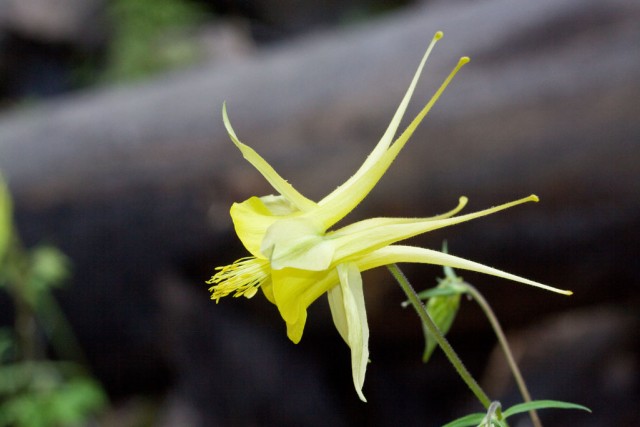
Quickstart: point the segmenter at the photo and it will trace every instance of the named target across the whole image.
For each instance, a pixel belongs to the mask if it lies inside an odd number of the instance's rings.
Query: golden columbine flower
[[[362,390],[369,355],[368,344],[369,333],[365,309],[361,272],[375,267],[404,262],[433,264],[485,273],[568,295],[572,292],[557,289],[474,262],[434,250],[394,244],[413,236],[487,215],[522,203],[539,200],[535,195],[470,214],[455,216],[467,203],[465,196],[460,198],[457,207],[445,214],[427,218],[371,218],[331,231],[331,227],[343,218],[361,202],[381,178],[415,130],[457,72],[470,59],[463,57],[431,99],[399,137],[392,141],[428,56],[443,32],[437,32],[428,48],[408,89],[386,132],[362,165],[353,176],[319,202],[315,202],[302,195],[285,180],[256,152],[237,138],[223,105],[223,121],[231,139],[246,158],[265,178],[279,194],[251,198],[241,203],[233,203],[230,212],[237,235],[251,255],[224,267],[218,267],[217,272],[209,281],[212,299],[218,300],[226,295],[253,297],[260,288],[270,302],[276,305],[286,323],[288,336],[295,344],[300,341],[306,321],[308,306],[323,294],[327,293],[333,320],[338,331],[351,349],[353,381],[359,397],[366,402]]]

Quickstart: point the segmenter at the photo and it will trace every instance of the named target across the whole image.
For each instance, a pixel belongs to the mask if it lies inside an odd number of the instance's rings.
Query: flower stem
[[[530,403],[532,399],[511,351],[505,335],[493,311],[487,301],[475,287],[465,282],[464,284],[467,289],[467,293],[476,301],[484,313],[493,328],[504,353],[515,380],[525,403]],[[530,410],[529,414],[534,427],[543,427],[536,410]]]
[[[392,264],[387,266],[389,270],[407,296],[410,302],[416,311],[423,324],[433,335],[436,341],[441,348],[460,376],[483,406],[487,410],[491,404],[491,400],[468,371],[461,360],[452,347],[440,331],[428,312],[412,286],[406,277],[396,264]]]

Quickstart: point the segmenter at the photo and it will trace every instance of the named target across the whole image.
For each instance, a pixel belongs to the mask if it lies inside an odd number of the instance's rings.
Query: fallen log
[[[142,384],[164,384],[172,371],[188,372],[185,361],[172,362],[172,350],[163,345],[168,336],[192,350],[203,335],[214,341],[213,324],[226,324],[212,306],[199,304],[208,297],[203,281],[214,267],[243,255],[227,217],[230,203],[273,191],[228,141],[219,113],[223,100],[228,102],[230,117],[240,138],[255,148],[302,192],[316,200],[348,178],[384,131],[433,32],[444,29],[445,35],[429,62],[409,113],[416,113],[462,54],[473,59],[457,78],[377,188],[350,219],[380,215],[427,216],[448,210],[462,193],[470,197],[473,210],[534,193],[540,194],[543,204],[522,207],[475,223],[437,232],[419,243],[437,248],[446,237],[452,252],[548,283],[575,290],[577,296],[567,299],[472,275],[470,280],[483,280],[502,317],[518,326],[541,313],[606,300],[637,304],[635,261],[638,244],[640,131],[637,101],[640,97],[638,7],[621,0],[543,0],[539,2],[492,0],[483,2],[416,7],[377,22],[288,42],[227,63],[220,61],[139,85],[102,88],[7,114],[0,118],[0,166],[15,196],[19,225],[28,242],[45,239],[58,245],[74,260],[74,286],[60,297],[100,373],[112,389],[123,393]],[[404,335],[416,340],[420,331],[404,333],[416,319],[390,314],[400,297],[391,286],[370,286],[370,322],[381,337]],[[158,297],[164,277],[179,273],[198,288],[185,291],[198,295],[187,310],[171,314],[172,307]],[[228,302],[237,310],[251,310],[256,322],[271,318],[275,334],[283,329],[272,306]],[[188,317],[189,341],[161,320],[174,315]],[[322,335],[331,322],[318,310],[321,327],[310,326],[310,334]],[[478,331],[473,315],[459,320],[463,331]],[[223,393],[219,383],[203,386],[207,392]],[[430,286],[440,269],[430,270],[425,286]],[[247,420],[258,415],[248,410]]]

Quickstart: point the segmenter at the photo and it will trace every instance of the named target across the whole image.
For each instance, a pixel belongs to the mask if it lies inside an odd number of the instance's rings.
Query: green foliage
[[[445,278],[439,279],[436,287],[418,293],[419,298],[423,300],[428,300],[425,308],[444,337],[448,333],[456,317],[460,304],[460,296],[468,290],[462,278],[457,276],[451,267],[444,266]],[[437,342],[434,336],[423,323],[423,331],[425,339],[425,347],[422,359],[424,363],[427,363],[437,346]],[[443,244],[443,252],[447,253],[447,246],[445,241]]]
[[[424,322],[423,329],[426,343],[423,361],[427,362],[437,344],[434,334],[440,334],[446,345],[444,336],[449,330],[458,311],[461,295],[466,294],[478,303],[490,322],[498,338],[523,397],[525,403],[517,404],[502,412],[500,403],[495,401],[490,404],[481,397],[488,399],[486,395],[478,397],[487,408],[487,413],[472,413],[448,423],[443,427],[508,427],[506,419],[511,416],[529,411],[535,426],[541,426],[535,413],[536,409],[546,409],[550,408],[590,410],[583,406],[566,402],[547,400],[531,401],[530,395],[516,365],[501,327],[488,303],[475,287],[468,283],[464,282],[462,278],[457,276],[452,268],[444,266],[445,278],[439,280],[439,284],[435,287],[416,294],[419,300],[429,300],[424,308],[437,327],[430,330]],[[443,246],[443,252],[447,253],[446,241]],[[446,346],[442,346],[448,356]],[[405,301],[404,305],[410,304]]]
[[[11,284],[14,292],[18,290],[21,298],[26,303],[38,311],[38,307],[48,294],[51,289],[61,286],[70,275],[70,263],[67,257],[55,247],[47,245],[38,245],[28,251],[18,247],[8,248],[8,255],[5,263],[0,262],[0,286]],[[20,284],[18,289],[16,283]]]
[[[112,29],[108,52],[108,63],[104,78],[109,81],[122,81],[140,78],[161,71],[171,69],[194,62],[199,57],[199,47],[187,41],[183,34],[185,30],[198,24],[205,15],[202,9],[193,3],[182,0],[111,0],[108,12]]]
[[[9,360],[13,360],[13,348],[14,346],[12,332],[9,328],[3,327],[5,328],[0,328],[0,365],[4,364]],[[4,383],[0,377],[0,389]]]
[[[474,413],[457,419],[443,426],[444,427],[501,427],[505,426],[504,420],[514,415],[530,411],[530,410],[549,409],[553,408],[558,409],[575,409],[590,412],[590,409],[584,406],[572,403],[552,400],[538,400],[527,403],[517,404],[502,412],[502,418],[500,421],[494,414],[487,420],[487,414],[483,413]]]
[[[69,261],[60,251],[51,246],[41,245],[29,250],[23,247],[13,225],[10,195],[0,174],[0,288],[11,297],[15,310],[15,329],[0,328],[0,427],[61,427],[83,425],[106,406],[107,398],[99,383],[92,379],[79,364],[70,362],[57,362],[46,359],[44,343],[40,335],[44,334],[61,356],[73,349],[79,354],[79,348],[68,325],[51,292],[53,288],[60,286],[69,276]],[[43,326],[42,330],[32,327],[38,324]]]
[[[460,303],[461,290],[459,285],[462,283],[462,279],[455,276],[452,269],[445,267],[446,278],[439,281],[438,285],[434,290],[443,291],[438,293],[431,293],[426,306],[428,312],[442,334],[446,336],[450,329],[457,314]],[[430,357],[437,346],[436,340],[428,330],[423,327],[425,338],[425,348],[422,359],[424,363],[428,362]],[[447,269],[451,271],[450,275]],[[464,292],[464,287],[461,291]],[[419,296],[424,297],[424,294]]]
[[[55,247],[47,245],[39,245],[30,251],[30,264],[29,287],[35,296],[36,295],[52,288],[61,286],[70,276],[70,263],[67,257]]]
[[[572,403],[552,400],[538,400],[527,403],[517,404],[508,409],[503,412],[503,416],[506,418],[516,414],[523,413],[532,410],[555,408],[558,409],[572,409],[583,410],[591,413],[590,409],[584,406]]]
[[[0,401],[0,427],[34,427],[67,426],[79,425],[86,422],[88,418],[101,410],[106,403],[106,397],[99,384],[83,375],[70,378],[59,378],[57,371],[53,370],[45,379],[33,377],[28,387]]]

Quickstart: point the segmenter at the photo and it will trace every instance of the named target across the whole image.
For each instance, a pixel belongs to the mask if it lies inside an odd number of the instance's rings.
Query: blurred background
[[[352,386],[349,350],[335,330],[324,297],[312,305],[302,343],[290,343],[276,308],[259,295],[252,299],[210,301],[206,281],[218,267],[245,255],[227,214],[231,203],[273,191],[236,150],[223,129],[220,110],[225,99],[238,136],[260,153],[303,194],[317,200],[349,177],[384,132],[435,30],[446,34],[433,53],[406,116],[413,117],[463,54],[471,57],[381,183],[346,221],[375,216],[431,216],[452,208],[460,195],[468,196],[473,211],[536,193],[542,201],[416,238],[411,243],[439,250],[445,238],[452,253],[576,293],[568,298],[487,276],[457,272],[485,294],[505,328],[534,398],[573,401],[593,408],[593,414],[565,411],[541,412],[544,425],[620,426],[640,423],[640,289],[636,271],[640,244],[640,4],[621,0],[335,1],[167,0],[0,0],[0,168],[13,198],[14,218],[26,249],[42,243],[57,247],[69,262],[68,280],[54,292],[83,352],[85,367],[101,386],[110,402],[91,425],[114,426],[392,426],[436,426],[480,408],[439,351],[423,366],[421,327],[414,313],[400,306],[404,296],[385,269],[364,273],[372,356],[364,388],[369,404],[360,403]],[[463,301],[449,338],[492,397],[508,406],[520,400],[488,323],[473,302]],[[432,287],[443,274],[440,267],[408,266],[403,267],[417,289]],[[16,313],[11,297],[0,295],[0,323],[11,327]],[[529,425],[526,417],[511,425]]]

